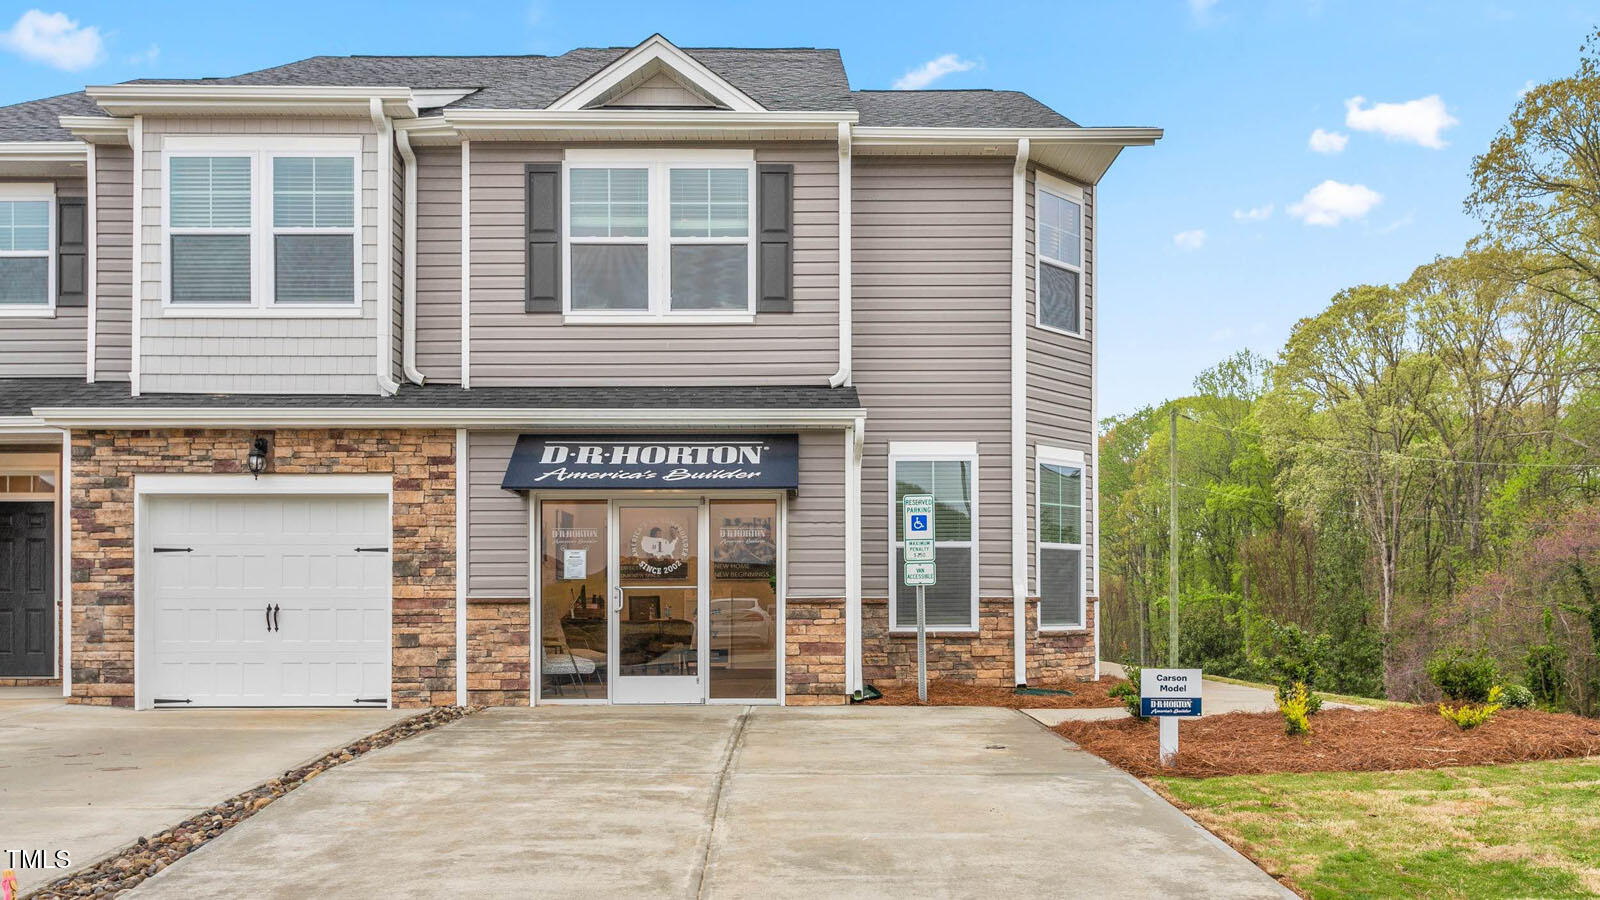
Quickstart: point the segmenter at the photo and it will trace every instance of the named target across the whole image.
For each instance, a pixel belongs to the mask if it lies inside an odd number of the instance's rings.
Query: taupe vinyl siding
[[[0,317],[0,377],[43,377],[84,376],[87,364],[87,310],[83,307],[57,308],[54,317]],[[8,178],[3,181],[54,182],[55,196],[84,196],[86,191],[84,178]],[[52,203],[52,232],[55,228],[55,208]]]
[[[842,431],[800,433],[799,490],[789,501],[787,524],[787,597],[843,599],[845,586],[844,569],[845,520],[844,511],[844,439]]]
[[[1097,524],[1097,474],[1093,469],[1093,450],[1097,432],[1092,409],[1092,370],[1091,347],[1095,326],[1093,282],[1095,239],[1094,188],[1080,185],[1084,192],[1084,270],[1082,282],[1084,301],[1084,338],[1074,337],[1038,327],[1036,316],[1035,277],[1036,272],[1034,219],[1036,167],[1029,166],[1027,195],[1028,407],[1028,446],[1030,573],[1030,591],[1037,592],[1036,556],[1032,553],[1037,536],[1036,447],[1042,445],[1077,450],[1085,455],[1084,564],[1086,573],[1086,596],[1096,596],[1097,587],[1094,583],[1094,535]]]
[[[381,306],[378,281],[380,218],[387,187],[378,184],[378,136],[368,120],[272,118],[145,118],[143,158],[141,314],[141,389],[146,392],[377,393],[377,317]],[[162,146],[167,134],[298,135],[358,135],[362,138],[361,175],[362,316],[345,318],[242,316],[219,318],[163,317],[161,306],[166,250],[162,238],[163,205]]]
[[[504,490],[500,486],[512,451],[519,436],[517,432],[474,432],[468,434],[468,585],[470,597],[530,597],[529,572],[531,545],[529,530],[529,510],[526,494]]]
[[[1011,171],[1007,160],[948,158],[935,159],[859,157],[854,162],[853,229],[854,381],[868,414],[862,476],[863,595],[881,598],[889,593],[888,525],[892,495],[886,458],[890,441],[973,441],[979,446],[978,520],[980,591],[984,597],[1010,596],[1009,547]]]
[[[524,165],[530,162],[560,162],[561,149],[529,144],[474,142],[471,149],[472,215],[472,382],[474,386],[545,384],[817,384],[838,368],[837,149],[831,142],[763,146],[756,150],[757,162],[795,165],[795,310],[790,314],[761,314],[753,324],[697,325],[689,324],[565,325],[559,313],[529,314],[524,311]],[[428,268],[436,276],[450,264],[430,258]],[[448,248],[429,241],[430,255]]]
[[[90,145],[96,156],[95,174],[96,180],[95,210],[96,236],[95,362],[97,380],[126,380],[129,376],[131,337],[132,225],[132,148]]]
[[[530,558],[529,509],[525,494],[503,490],[500,485],[519,432],[471,432],[468,436],[468,585],[470,597],[527,597]],[[787,592],[790,597],[842,598],[844,594],[844,544],[843,433],[837,430],[800,433],[800,489],[789,504]]]
[[[460,303],[461,253],[460,152],[458,147],[435,148],[417,148],[418,183],[416,291],[416,350],[418,367],[429,382],[460,384]]]

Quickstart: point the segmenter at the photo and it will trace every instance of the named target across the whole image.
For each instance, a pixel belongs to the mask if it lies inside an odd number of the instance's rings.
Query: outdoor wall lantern
[[[254,477],[258,479],[260,474],[265,470],[267,462],[268,446],[268,439],[263,436],[256,436],[247,458],[247,467]]]

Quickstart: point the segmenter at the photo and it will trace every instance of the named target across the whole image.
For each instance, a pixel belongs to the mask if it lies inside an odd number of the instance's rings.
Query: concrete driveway
[[[1013,711],[988,708],[757,708],[723,707],[493,709],[379,751],[322,775],[143,884],[130,895],[143,898],[285,897],[671,897],[675,898],[966,897],[1289,897],[1273,880],[1139,784]]]
[[[95,861],[142,836],[156,832],[224,799],[411,714],[403,710],[187,710],[133,711],[65,705],[56,687],[46,690],[0,688],[0,850],[67,850],[71,866],[65,869],[16,869],[23,892]],[[0,853],[0,869],[8,862]]]

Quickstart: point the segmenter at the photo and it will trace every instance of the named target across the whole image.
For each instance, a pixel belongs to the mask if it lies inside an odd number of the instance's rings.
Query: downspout
[[[379,224],[379,302],[377,307],[378,333],[378,346],[376,356],[376,378],[380,393],[386,396],[395,394],[400,387],[392,378],[393,350],[392,346],[393,288],[392,256],[393,222],[393,127],[383,108],[381,98],[374,97],[369,99],[369,111],[380,141],[379,192],[388,199],[381,206],[382,220]]]
[[[66,429],[62,431],[60,489],[61,493],[60,514],[61,541],[60,545],[61,615],[60,675],[63,697],[71,697],[73,688],[72,665],[72,521],[72,429]]]
[[[861,465],[864,443],[865,418],[857,417],[845,431],[845,529],[846,627],[846,692],[852,696],[860,696],[863,689],[863,649],[861,599]]]
[[[1011,548],[1014,638],[1014,683],[1020,686],[1026,683],[1027,587],[1028,567],[1027,513],[1026,368],[1026,208],[1027,167],[1030,149],[1028,138],[1018,139],[1012,186],[1011,354]]]
[[[85,232],[86,241],[85,278],[86,302],[86,383],[96,382],[97,333],[97,201],[97,171],[96,167],[97,145],[90,143],[87,147],[86,171]]]
[[[461,233],[460,242],[461,261],[460,312],[460,385],[462,389],[471,389],[471,240],[470,140],[461,140],[460,163],[461,174],[460,201]]]
[[[134,115],[131,131],[132,197],[130,255],[131,259],[130,288],[130,336],[129,379],[131,396],[139,396],[141,392],[141,326],[143,310],[143,180],[143,115]]]
[[[1092,315],[1098,308],[1098,264],[1096,256],[1097,245],[1091,242],[1087,261],[1090,265],[1088,301],[1086,305],[1085,332],[1089,338],[1091,355],[1091,391],[1090,395],[1091,429],[1090,463],[1093,506],[1090,520],[1093,536],[1094,565],[1090,569],[1096,602],[1094,608],[1094,671],[1097,682],[1101,675],[1100,637],[1101,633],[1100,570],[1099,470],[1100,450],[1098,414],[1099,399],[1097,317]],[[1091,205],[1089,209],[1089,224],[1092,229],[1097,222],[1099,196],[1096,184],[1091,187]],[[1089,326],[1089,318],[1094,318],[1096,327]]]
[[[416,157],[405,129],[395,129],[397,145],[405,166],[404,182],[403,251],[402,372],[407,381],[419,385],[425,383],[425,376],[416,368],[416,298],[417,186]]]
[[[829,379],[830,387],[846,386],[852,384],[852,281],[851,200],[852,196],[851,125],[841,121],[838,125],[839,162],[838,167],[838,246],[838,263],[839,349],[839,368]]]

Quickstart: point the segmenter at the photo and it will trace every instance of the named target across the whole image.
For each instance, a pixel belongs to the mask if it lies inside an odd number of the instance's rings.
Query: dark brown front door
[[[52,516],[53,504],[46,502],[2,502],[0,506],[0,677],[52,676],[52,647],[54,639],[53,590]]]

